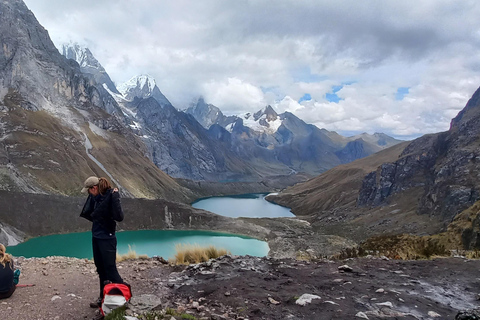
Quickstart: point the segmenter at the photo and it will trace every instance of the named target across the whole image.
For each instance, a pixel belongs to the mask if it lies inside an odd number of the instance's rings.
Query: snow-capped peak
[[[133,100],[133,98],[137,97],[142,98],[146,98],[150,97],[154,92],[155,87],[156,89],[156,83],[154,78],[148,75],[140,75],[132,77],[129,81],[124,83],[117,86],[118,91],[123,95],[125,99],[129,100]]]
[[[271,106],[267,106],[253,115],[253,117],[251,113],[246,113],[240,116],[243,120],[244,126],[248,127],[257,132],[275,133],[281,125],[282,121],[278,115]]]
[[[62,45],[62,53],[66,58],[75,60],[80,66],[84,68],[103,69],[103,68],[98,61],[93,55],[89,49],[75,42],[70,41],[70,42]]]
[[[133,89],[137,89],[142,91],[151,93],[156,85],[155,79],[152,77],[148,75],[139,75],[133,77],[125,83],[121,84],[118,86],[118,90],[124,95],[129,91]]]

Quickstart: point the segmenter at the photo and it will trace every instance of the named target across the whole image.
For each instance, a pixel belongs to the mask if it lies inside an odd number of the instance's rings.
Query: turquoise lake
[[[263,194],[248,194],[233,196],[212,197],[201,199],[196,201],[191,205],[195,208],[206,210],[221,215],[235,218],[240,217],[260,218],[263,217],[273,218],[278,217],[294,217],[293,213],[291,212],[289,208],[283,207],[269,202],[264,199],[267,194],[261,193]]]
[[[205,246],[212,245],[218,248],[223,248],[228,250],[235,255],[267,256],[269,249],[268,244],[262,241],[246,237],[224,233],[204,231],[153,230],[140,230],[138,231],[129,231],[117,232],[117,238],[118,244],[117,249],[119,254],[124,254],[129,251],[129,247],[139,255],[160,256],[166,259],[174,257],[176,250],[175,246],[178,244],[185,244]],[[33,257],[64,256],[90,259],[93,257],[91,239],[91,232],[84,232],[82,233],[76,233],[46,236],[34,238],[15,246],[11,246],[7,248],[7,252],[15,256],[23,256],[27,258]]]
[[[268,243],[247,237],[217,232],[201,231],[155,230],[141,230],[139,231],[129,231],[117,232],[118,248],[119,254],[126,254],[131,247],[138,255],[159,256],[168,259],[175,255],[177,244],[185,244],[205,246],[213,245],[218,248],[229,250],[234,255],[266,256],[269,250]],[[234,196],[212,197],[198,200],[191,205],[194,207],[210,211],[220,215],[236,218],[241,217],[249,217],[254,218],[267,217],[271,218],[278,217],[294,217],[289,208],[283,207],[269,202],[264,199],[267,194],[247,194]],[[59,256],[65,256],[89,259],[93,257],[90,232],[46,236],[31,239],[15,246],[8,247],[7,251],[15,256],[36,257]]]

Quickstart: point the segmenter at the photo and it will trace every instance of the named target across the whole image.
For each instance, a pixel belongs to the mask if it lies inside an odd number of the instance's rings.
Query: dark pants
[[[123,283],[123,280],[119,274],[116,267],[116,255],[117,241],[116,237],[108,239],[104,239],[92,238],[93,256],[95,265],[99,276],[100,284],[100,297],[103,297],[103,289],[107,280],[113,283]]]
[[[16,289],[16,287],[14,284],[11,289],[9,291],[0,293],[0,299],[4,299],[8,298],[13,294]]]

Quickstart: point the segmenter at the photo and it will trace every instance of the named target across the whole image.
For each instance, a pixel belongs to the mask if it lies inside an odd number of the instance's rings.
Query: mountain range
[[[188,203],[198,196],[193,189],[215,189],[206,183],[217,183],[214,188],[220,189],[218,182],[263,182],[274,177],[292,185],[308,176],[314,178],[290,187],[268,199],[291,208],[297,216],[306,221],[314,234],[341,236],[361,242],[371,236],[406,233],[422,236],[455,229],[456,238],[450,242],[467,248],[480,248],[479,228],[480,166],[479,146],[480,136],[480,89],[475,93],[461,112],[452,121],[449,131],[424,136],[413,141],[401,142],[380,133],[346,137],[306,123],[290,112],[278,113],[269,105],[255,113],[225,116],[218,108],[200,98],[182,111],[173,106],[160,90],[152,77],[145,75],[136,76],[126,83],[116,86],[89,49],[70,43],[57,50],[45,30],[21,0],[0,1],[0,190],[18,194],[29,193],[77,196],[84,178],[90,175],[108,176],[127,198],[158,198]],[[164,204],[165,219],[170,220],[168,206]]]
[[[163,171],[176,178],[216,181],[256,181],[268,176],[293,174],[303,172],[313,176],[339,164],[348,162],[366,156],[400,142],[383,134],[357,136],[348,138],[306,123],[290,113],[277,114],[272,107],[268,106],[254,114],[246,114],[238,116],[225,116],[218,107],[207,103],[201,97],[184,111],[177,110],[162,93],[151,76],[145,75],[136,76],[113,90],[104,70],[87,48],[81,48],[77,43],[64,44],[62,50],[65,56],[78,62],[82,71],[93,75],[115,99],[124,114],[125,120],[148,147],[150,159]]]
[[[200,116],[204,107],[209,107],[202,99],[184,112],[176,109],[162,93],[151,76],[144,75],[136,76],[126,83],[116,86],[100,63],[89,49],[74,43],[64,44],[59,52],[48,37],[48,33],[38,22],[21,0],[2,2],[1,41],[4,49],[0,54],[0,76],[2,80],[0,92],[0,103],[2,107],[2,178],[1,189],[44,193],[77,194],[77,185],[86,176],[93,173],[110,177],[129,196],[153,198],[172,193],[184,200],[190,192],[171,178],[180,178],[201,181],[261,181],[269,177],[296,175],[301,179],[306,175],[313,176],[335,166],[370,154],[397,142],[389,137],[380,137],[381,143],[368,136],[349,139],[305,123],[290,113],[278,114],[269,106],[252,115],[232,116],[215,119],[209,127],[202,125],[209,119]],[[195,109],[197,114],[188,111]]]
[[[279,194],[270,196],[270,200],[291,207],[293,212],[311,222],[315,230],[335,234],[359,241],[363,241],[373,236],[386,235],[410,234],[420,236],[439,234],[436,238],[426,238],[430,245],[453,250],[464,249],[478,249],[480,245],[480,201],[480,153],[480,87],[473,95],[464,108],[452,121],[449,131],[426,135],[409,142],[405,142],[360,160],[336,167],[308,181],[288,188]]]

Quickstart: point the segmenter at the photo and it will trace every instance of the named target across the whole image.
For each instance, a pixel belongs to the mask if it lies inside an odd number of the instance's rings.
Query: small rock
[[[374,292],[379,293],[383,293],[386,291],[382,288],[378,289]]]
[[[429,317],[436,318],[440,318],[441,316],[441,315],[433,311],[429,311],[428,314]]]
[[[387,301],[388,302],[378,303],[376,304],[379,306],[385,306],[391,308],[393,308],[393,304],[392,303]]]
[[[270,297],[268,297],[269,302],[272,304],[276,305],[280,304],[280,302],[275,300],[276,299],[274,299]]]
[[[229,296],[232,294],[228,291],[224,293],[225,296]]]
[[[355,316],[359,318],[365,319],[369,319],[367,315],[363,312],[358,312]]]
[[[304,294],[298,298],[295,303],[298,305],[300,305],[304,306],[309,303],[314,299],[321,299],[319,296],[310,294]]]
[[[53,296],[51,299],[51,301],[54,301],[58,299],[61,299],[61,297],[57,295]]]
[[[338,270],[346,272],[352,272],[353,270],[352,268],[347,265],[343,265],[341,266],[340,267],[339,265]]]

